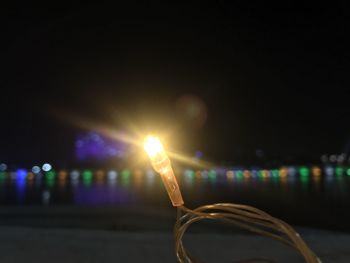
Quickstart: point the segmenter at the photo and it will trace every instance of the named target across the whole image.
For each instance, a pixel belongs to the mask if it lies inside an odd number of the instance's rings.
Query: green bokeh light
[[[350,175],[350,169],[349,167],[346,171],[346,173],[349,177]]]
[[[47,178],[46,182],[47,186],[51,187],[55,185],[55,179],[50,177],[51,178]]]
[[[84,170],[82,174],[83,184],[86,186],[88,186],[92,184],[93,174],[91,170]]]
[[[335,172],[337,176],[342,176],[344,172],[344,168],[342,167],[336,167]]]
[[[235,174],[236,178],[240,179],[243,178],[243,174],[244,176],[243,172],[244,171],[238,170],[234,172],[236,173]]]
[[[128,186],[130,182],[130,171],[128,169],[124,169],[121,173],[121,182],[123,186]]]
[[[0,179],[1,181],[5,180],[7,175],[6,176],[6,172],[0,172]]]
[[[91,170],[84,170],[82,174],[83,180],[92,180],[93,174]]]
[[[300,179],[302,187],[303,190],[307,190],[308,182],[309,184],[310,177],[306,176],[301,176]]]
[[[185,178],[185,182],[192,185],[194,183],[195,177],[195,172],[192,170],[188,170],[190,169],[186,170],[185,170],[184,174]]]
[[[208,173],[208,178],[210,182],[215,182],[217,178],[217,174],[215,170],[210,170]]]
[[[306,167],[300,167],[299,172],[302,177],[308,177],[310,173],[310,170]]]
[[[277,178],[279,177],[279,170],[275,169],[273,170],[271,170],[272,177]]]
[[[46,173],[46,180],[49,181],[54,181],[56,177],[56,172],[53,170],[49,171]]]
[[[259,170],[258,173],[259,178],[264,178],[264,171],[263,170]]]

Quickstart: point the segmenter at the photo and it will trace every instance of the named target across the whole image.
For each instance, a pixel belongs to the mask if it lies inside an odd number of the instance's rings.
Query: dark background
[[[349,130],[350,126],[348,101],[349,77],[349,9],[344,2],[329,2],[325,5],[267,4],[260,1],[247,3],[243,1],[149,1],[143,4],[136,1],[120,1],[120,3],[71,3],[67,5],[59,2],[42,5],[16,3],[1,9],[1,29],[0,161],[18,164],[28,164],[45,160],[53,162],[74,162],[73,148],[76,134],[85,129],[78,120],[87,120],[128,132],[131,125],[140,131],[156,130],[168,133],[173,147],[185,152],[192,152],[198,149],[204,152],[204,157],[217,162],[256,163],[259,155],[265,162],[277,160],[283,162],[307,163],[319,161],[322,154],[348,152]],[[194,96],[205,102],[207,114],[206,122],[200,127],[181,122],[175,113],[176,101],[185,94]]]

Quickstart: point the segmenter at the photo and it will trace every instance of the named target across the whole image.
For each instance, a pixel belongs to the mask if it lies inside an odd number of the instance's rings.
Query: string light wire
[[[306,263],[320,263],[321,261],[307,245],[296,231],[289,225],[283,221],[273,217],[263,211],[250,206],[230,203],[216,203],[218,204],[205,205],[192,210],[184,206],[177,207],[177,220],[174,227],[175,248],[177,258],[180,263],[197,263],[202,262],[195,258],[186,250],[183,242],[183,238],[189,226],[196,222],[207,219],[216,220],[233,225],[239,228],[267,237],[277,240],[293,248],[302,255]],[[250,259],[248,260],[240,261],[240,263],[247,262],[273,262],[266,259]]]
[[[177,258],[180,263],[199,263],[202,262],[192,256],[185,248],[183,241],[184,235],[191,224],[205,219],[216,220],[227,223],[248,231],[277,240],[295,249],[304,259],[306,263],[320,263],[320,260],[306,244],[298,233],[289,225],[285,222],[281,220],[271,216],[265,212],[251,206],[229,203],[220,203],[209,205],[205,205],[192,210],[184,206],[184,202],[172,168],[171,163],[159,139],[153,136],[147,136],[144,143],[144,148],[150,158],[153,167],[161,176],[170,198],[174,207],[177,207],[177,220],[174,227],[175,248]],[[272,262],[265,259],[251,259],[240,262]]]

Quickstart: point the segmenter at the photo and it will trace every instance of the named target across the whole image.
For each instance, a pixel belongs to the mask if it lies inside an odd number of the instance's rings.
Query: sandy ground
[[[58,207],[1,207],[0,212],[0,263],[34,262],[69,263],[78,262],[90,263],[101,262],[105,263],[114,262],[176,262],[172,232],[176,212],[172,209],[160,209],[129,207],[124,208]],[[284,263],[303,262],[302,258],[291,249],[275,241],[238,231],[230,227],[208,223],[191,226],[190,232],[185,235],[185,245],[194,256],[205,262],[231,262],[251,258],[261,257]],[[307,228],[297,228],[298,231],[323,262],[350,263],[350,234],[346,233],[319,230]]]
[[[93,262],[176,262],[173,247],[173,241],[171,233],[157,232],[127,232],[100,230],[75,229],[12,227],[0,227],[0,262],[28,262],[42,262],[61,263],[82,262],[86,263]],[[263,257],[286,263],[293,262],[304,262],[301,258],[290,249],[273,241],[260,237],[242,234],[232,235],[191,233],[186,236],[186,244],[191,251],[205,262],[235,262],[236,260],[254,257]],[[350,235],[331,232],[311,230],[304,229],[300,231],[304,238],[324,262],[345,263],[350,262]]]

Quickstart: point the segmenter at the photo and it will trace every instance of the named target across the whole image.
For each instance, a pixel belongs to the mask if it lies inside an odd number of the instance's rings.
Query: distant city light
[[[124,178],[129,178],[130,176],[130,170],[126,169],[125,169],[121,171],[121,177]]]
[[[293,167],[289,167],[288,170],[288,175],[290,176],[294,176],[298,173],[297,172],[296,168],[292,166]]]
[[[117,179],[117,175],[118,175],[117,171],[113,170],[110,170],[109,172],[108,170],[107,177],[109,180],[116,180]]]
[[[334,174],[334,170],[333,167],[329,166],[326,166],[325,169],[325,174],[328,176],[332,176]]]
[[[185,179],[186,178],[192,178],[194,174],[194,171],[189,169],[186,169],[184,172]]]
[[[55,171],[51,170],[50,170],[46,173],[46,177],[47,181],[54,181],[56,176],[56,175]]]
[[[252,178],[256,178],[260,175],[259,174],[258,170],[254,169],[251,170]]]
[[[0,172],[0,181],[2,181],[6,179],[6,175],[8,175],[4,172]]]
[[[213,182],[216,181],[217,177],[217,172],[213,169],[208,172],[208,177],[209,181]]]
[[[129,185],[130,179],[130,170],[126,169],[125,168],[122,172],[121,170],[121,179],[122,179],[121,181],[123,186],[127,187]]]
[[[312,166],[311,172],[312,170],[312,175],[317,177],[321,176],[322,172],[322,171],[319,167],[315,166],[313,168]]]
[[[80,174],[78,170],[72,170],[70,174],[70,178],[74,181],[77,181],[79,178]]]
[[[52,169],[52,168],[51,164],[47,163],[45,163],[44,165],[43,163],[42,169],[43,171],[48,172]]]
[[[286,177],[288,174],[288,169],[285,167],[281,167],[279,171],[280,176],[282,177]]]
[[[226,177],[228,181],[232,181],[234,178],[234,172],[232,170],[228,170],[226,173]]]
[[[1,163],[0,166],[0,171],[6,171],[7,169],[7,165],[5,163]]]
[[[335,170],[336,175],[339,176],[343,175],[344,170],[343,167],[336,167]]]
[[[332,154],[329,158],[330,162],[336,162],[337,160],[337,156],[333,154],[333,156]]]
[[[349,167],[346,171],[346,173],[349,177],[350,175],[350,169]]]
[[[182,182],[192,186],[198,183],[204,184],[209,182],[214,184],[224,182],[229,183],[254,182],[267,182],[272,181],[276,183],[296,182],[302,180],[302,183],[309,182],[318,182],[324,178],[326,183],[335,180],[347,182],[344,176],[350,176],[350,167],[337,166],[327,165],[322,168],[316,165],[315,166],[285,167],[285,166],[278,169],[263,169],[253,168],[247,169],[244,167],[227,168],[223,167],[209,170],[195,170],[188,168],[178,172],[182,174],[183,178]],[[117,170],[98,170],[94,171],[87,169],[80,173],[78,170],[74,169],[69,172],[65,170],[56,171],[52,169],[42,174],[39,166],[35,165],[28,171],[22,168],[14,171],[0,172],[0,184],[6,180],[7,178],[18,181],[34,182],[39,185],[42,183],[42,179],[44,176],[47,186],[53,186],[56,182],[61,184],[68,179],[72,185],[77,185],[81,176],[83,185],[90,185],[93,183],[112,182],[116,183],[119,175],[121,186],[127,187],[132,183],[140,186],[144,181],[148,185],[153,185],[156,181],[156,175],[152,169],[136,169],[132,171],[129,169],[120,170],[120,175]],[[311,179],[305,179],[306,177]]]
[[[27,175],[27,171],[24,169],[18,169],[16,172],[16,178],[19,180],[25,179]]]
[[[274,177],[276,178],[279,177],[279,170],[275,169],[272,169],[274,170],[270,170],[272,171],[270,172],[273,178]]]
[[[105,174],[103,170],[100,169],[96,171],[95,176],[98,182],[99,180],[99,182],[103,181],[103,180],[105,176]]]
[[[187,169],[184,172],[184,178],[186,183],[191,184],[192,184],[195,178],[195,172],[193,170]]]
[[[17,176],[16,172],[10,172],[10,176],[11,180],[15,180]]]
[[[68,173],[67,175],[67,171],[63,170],[62,170],[58,172],[58,176],[59,180],[66,180]]]
[[[34,166],[32,167],[32,171],[35,175],[36,174],[40,173],[41,169],[39,166]]]
[[[299,172],[302,177],[306,177],[309,176],[309,169],[306,167],[300,167]]]
[[[34,180],[34,176],[35,178],[34,173],[30,172],[29,173],[28,171],[27,178],[29,181],[30,181]]]
[[[345,153],[343,153],[338,156],[337,157],[337,162],[340,163],[344,162],[346,157]]]
[[[236,170],[234,173],[236,178],[242,178],[243,176],[243,171],[239,170]]]
[[[91,181],[93,177],[93,174],[91,170],[84,170],[82,174],[83,180],[86,181]]]
[[[201,178],[205,180],[208,179],[208,172],[209,171],[206,170],[202,171],[201,175],[203,177]]]

